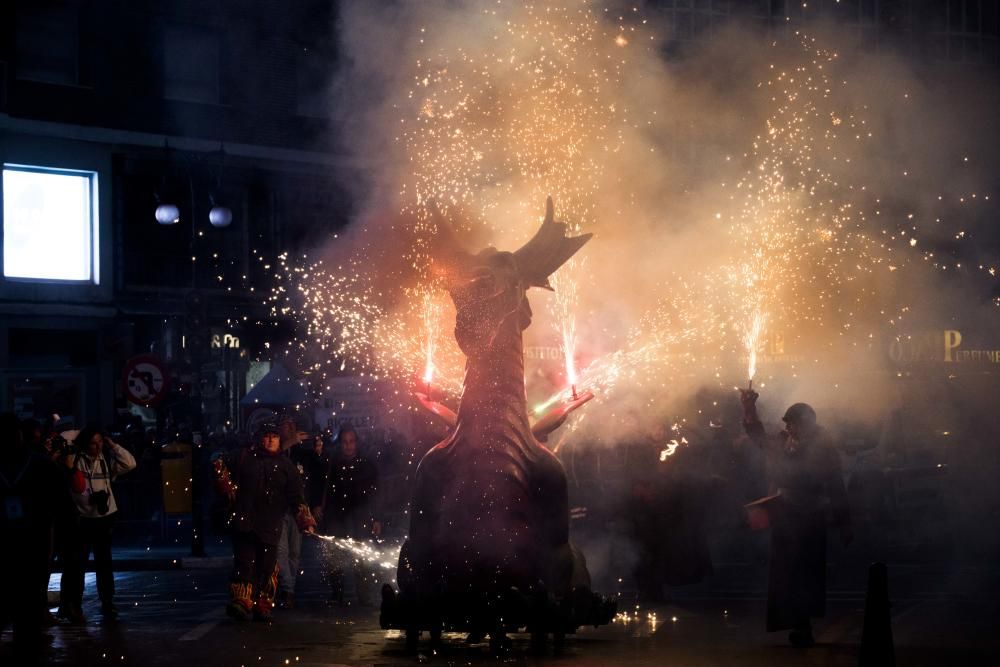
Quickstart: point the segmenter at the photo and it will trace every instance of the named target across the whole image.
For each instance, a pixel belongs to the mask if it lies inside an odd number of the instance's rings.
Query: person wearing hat
[[[826,550],[827,528],[831,523],[840,529],[841,539],[845,546],[852,541],[850,516],[839,455],[826,431],[818,424],[815,410],[806,403],[795,403],[787,409],[783,417],[785,428],[777,437],[768,437],[758,415],[756,404],[759,395],[751,389],[741,391],[743,424],[747,434],[765,453],[769,492],[777,498],[769,513],[771,536],[767,613],[767,631],[790,630],[789,640],[794,646],[805,647],[814,644],[811,619],[824,616],[826,591]]]
[[[233,509],[232,517],[234,564],[230,585],[231,599],[226,609],[231,617],[243,621],[253,618],[262,621],[271,621],[277,579],[277,548],[285,515],[290,510],[295,513],[298,530],[313,533],[316,523],[309,510],[303,491],[301,475],[290,459],[281,452],[280,428],[270,423],[259,428],[253,448],[234,451],[216,460],[215,467],[218,488],[231,502]]]

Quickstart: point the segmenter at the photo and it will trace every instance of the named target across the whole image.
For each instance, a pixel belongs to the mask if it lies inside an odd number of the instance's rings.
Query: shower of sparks
[[[314,385],[321,385],[325,379],[346,369],[347,359],[362,367],[372,367],[373,333],[375,324],[386,315],[370,285],[366,282],[356,265],[342,265],[327,267],[320,262],[307,263],[304,257],[300,266],[286,255],[280,255],[276,283],[268,300],[273,318],[294,317],[299,325],[300,335],[292,341],[286,353],[308,361],[300,365],[310,374]]]
[[[339,538],[334,536],[314,535],[320,540],[344,553],[358,562],[388,570],[396,570],[401,544],[385,549],[378,549],[369,542],[362,540],[355,540],[351,538]]]
[[[751,321],[744,338],[748,356],[748,377],[751,382],[754,378],[757,370],[757,359],[758,351],[766,317],[764,313],[759,310],[755,310],[751,318]]]
[[[414,381],[421,381],[425,390],[432,379],[434,391],[453,397],[460,394],[464,359],[453,338],[441,334],[450,328],[445,325],[454,321],[454,309],[444,292],[421,287],[405,289],[403,301],[390,313],[374,324],[374,352],[376,367],[403,386],[411,388]]]
[[[423,327],[426,337],[424,341],[425,368],[422,379],[427,389],[428,397],[430,396],[430,390],[434,376],[434,358],[439,336],[442,317],[442,308],[440,302],[436,300],[433,293],[429,291],[424,294],[422,301],[423,305]]]
[[[592,391],[599,401],[609,402],[620,391],[633,391],[660,396],[670,391],[670,383],[678,382],[701,370],[704,364],[717,364],[715,347],[725,332],[723,313],[717,308],[721,300],[717,293],[718,285],[708,276],[698,276],[696,281],[689,282],[681,276],[674,276],[672,284],[656,290],[667,295],[656,300],[631,328],[619,349],[596,357],[578,371],[576,381],[577,391]],[[571,388],[564,388],[536,408],[537,414],[557,401],[571,399]]]
[[[500,248],[515,248],[532,236],[541,220],[540,208],[548,195],[556,201],[556,218],[567,222],[573,235],[592,225],[604,175],[605,156],[621,150],[629,111],[613,97],[629,61],[630,47],[626,38],[637,30],[621,22],[609,23],[602,9],[585,2],[543,6],[502,6],[483,10],[480,26],[493,33],[473,45],[435,42],[433,27],[421,28],[425,50],[413,64],[411,86],[396,108],[401,112],[396,138],[405,162],[398,193],[403,232],[412,241],[403,252],[417,278],[396,287],[402,294],[387,294],[364,276],[371,266],[286,268],[295,286],[278,289],[273,296],[276,314],[297,316],[306,332],[294,353],[322,357],[304,364],[315,372],[311,382],[332,373],[361,372],[394,380],[401,385],[415,377],[454,398],[460,392],[463,369],[461,355],[442,320],[454,315],[450,304],[440,307],[430,293],[442,292],[433,280],[433,244],[439,221],[432,208],[459,232],[485,233]],[[575,376],[577,314],[583,258],[573,258],[552,277],[558,296],[547,301],[565,356],[569,385]]]
[[[861,337],[873,338],[877,327],[876,284],[885,291],[891,271],[908,262],[907,256],[898,256],[895,239],[879,239],[871,233],[870,211],[877,215],[878,200],[868,194],[866,184],[851,182],[851,162],[872,134],[862,108],[856,113],[841,108],[847,103],[839,95],[849,84],[833,75],[838,59],[837,53],[817,46],[815,39],[796,32],[793,39],[799,48],[785,65],[771,64],[769,78],[757,84],[774,105],[763,132],[756,136],[747,155],[748,168],[730,196],[736,206],[727,223],[733,240],[738,248],[736,263],[727,271],[740,304],[733,308],[742,345],[748,357],[748,377],[754,378],[765,330],[785,330],[801,341],[807,333],[825,330],[836,335],[824,337],[829,346],[836,337],[856,341]]]
[[[397,140],[405,166],[399,171],[399,233],[411,277],[388,285],[372,277],[378,263],[363,259],[331,265],[281,260],[284,279],[271,295],[272,314],[297,318],[302,333],[287,352],[305,358],[309,384],[321,388],[326,377],[349,372],[389,379],[404,388],[421,381],[452,400],[460,394],[465,361],[451,334],[455,309],[433,276],[433,243],[438,223],[432,205],[459,231],[510,250],[527,240],[539,225],[541,201],[553,196],[557,218],[570,222],[570,233],[623,226],[623,220],[598,217],[598,203],[611,187],[627,193],[630,186],[605,171],[609,156],[633,156],[632,132],[645,123],[647,110],[630,109],[618,93],[644,40],[643,28],[612,21],[585,1],[564,6],[500,6],[483,10],[480,40],[456,43],[434,39],[434,27],[423,28],[424,51],[413,65],[411,84],[398,104]],[[772,106],[760,133],[747,143],[742,177],[721,185],[721,197],[707,203],[706,228],[724,231],[723,240],[699,265],[646,288],[646,308],[620,335],[600,339],[600,304],[583,315],[580,301],[599,291],[587,283],[586,255],[572,259],[552,277],[555,295],[544,300],[565,360],[565,386],[536,403],[536,415],[578,391],[593,391],[596,405],[573,416],[571,431],[602,404],[611,412],[616,398],[649,395],[649,410],[692,386],[684,381],[714,379],[719,387],[732,387],[733,360],[745,357],[750,380],[770,362],[764,352],[777,335],[793,347],[871,344],[882,328],[897,328],[908,306],[885,302],[903,269],[923,246],[916,242],[916,220],[887,223],[882,203],[866,184],[853,179],[853,161],[862,159],[871,134],[865,107],[843,92],[849,83],[837,74],[838,56],[797,32],[787,44],[774,45],[774,61],[757,89]],[[922,257],[937,268],[940,258],[925,250]],[[982,273],[994,274],[997,267],[983,263]],[[597,339],[594,353],[585,347]]]
[[[745,155],[747,173],[728,189],[731,212],[715,214],[729,232],[732,259],[713,272],[710,256],[706,268],[662,287],[660,300],[617,351],[597,358],[580,372],[579,387],[595,391],[599,401],[624,380],[635,394],[653,388],[660,399],[670,391],[663,378],[675,383],[686,375],[709,376],[714,371],[722,387],[720,372],[729,366],[725,359],[747,354],[749,378],[756,376],[766,333],[784,332],[794,344],[816,339],[831,347],[838,339],[855,346],[861,341],[870,345],[882,325],[897,326],[907,306],[886,308],[876,300],[876,289],[892,292],[891,274],[911,261],[903,251],[914,247],[904,228],[876,234],[871,229],[878,218],[880,203],[863,184],[852,180],[852,161],[862,154],[872,133],[863,114],[867,108],[843,109],[848,97],[840,95],[848,84],[831,73],[837,66],[837,54],[816,46],[815,39],[796,33],[790,50],[780,52],[785,66],[771,65],[769,78],[758,85],[773,105],[764,127]],[[711,276],[720,274],[727,278],[720,283]],[[728,257],[724,248],[715,257]]]
[[[555,290],[555,301],[554,310],[560,329],[560,347],[563,353],[565,362],[566,381],[571,393],[575,392],[578,381],[578,375],[575,362],[576,344],[576,315],[575,311],[578,301],[577,284],[572,277],[575,264],[570,264],[570,270],[557,272],[552,282]]]
[[[568,222],[573,235],[592,224],[604,176],[603,156],[621,150],[628,111],[612,97],[628,62],[627,41],[623,33],[634,28],[609,25],[600,10],[585,2],[484,10],[481,20],[495,32],[476,47],[450,46],[431,50],[417,62],[409,98],[417,113],[401,119],[401,141],[412,170],[399,195],[415,213],[419,236],[432,236],[436,230],[428,207],[432,200],[457,227],[481,227],[489,231],[501,247],[514,247],[532,235],[539,222],[539,207],[548,195],[555,200],[557,218]],[[549,302],[566,361],[567,383],[574,384],[578,293],[583,259],[573,258],[553,278],[557,296]],[[431,259],[418,250],[412,259],[419,266]]]

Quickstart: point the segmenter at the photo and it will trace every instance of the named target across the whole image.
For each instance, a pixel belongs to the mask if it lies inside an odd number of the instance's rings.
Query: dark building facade
[[[263,346],[275,328],[256,326],[269,315],[262,300],[273,284],[267,268],[280,251],[303,249],[346,222],[366,168],[340,150],[334,123],[338,102],[331,87],[338,58],[336,34],[337,2],[330,0],[172,0],[15,0],[0,7],[0,162],[3,166],[3,270],[0,274],[0,408],[42,418],[56,412],[107,424],[130,405],[126,372],[137,355],[150,354],[162,364],[171,385],[157,408],[144,417],[208,428],[240,428],[238,401],[244,395],[251,363],[270,354]],[[650,0],[643,5],[668,28],[667,57],[683,58],[686,47],[710,39],[734,19],[757,25],[766,39],[817,21],[833,20],[856,36],[856,48],[899,52],[940,81],[968,68],[996,72],[1000,26],[1000,0],[755,0]],[[699,150],[684,144],[682,127],[674,151]]]
[[[339,157],[329,118],[335,102],[326,95],[336,61],[334,32],[335,6],[328,2],[134,2],[130,1],[6,2],[0,12],[0,161],[3,165],[3,277],[0,281],[0,407],[42,419],[54,413],[107,424],[129,406],[129,359],[149,353],[166,373],[165,386],[143,387],[141,376],[131,389],[154,394],[158,409],[145,411],[144,418],[208,429],[239,428],[238,400],[246,391],[246,375],[270,334],[253,324],[267,318],[263,300],[272,284],[267,270],[280,250],[294,250],[345,223],[351,204],[339,184],[351,180],[356,167]]]

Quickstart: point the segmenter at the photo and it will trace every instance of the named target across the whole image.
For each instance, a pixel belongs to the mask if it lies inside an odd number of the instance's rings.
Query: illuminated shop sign
[[[900,337],[890,343],[888,352],[891,360],[898,364],[906,364],[924,362],[955,363],[1000,363],[1000,349],[992,349],[980,345],[968,344],[963,338],[963,333],[955,328]]]

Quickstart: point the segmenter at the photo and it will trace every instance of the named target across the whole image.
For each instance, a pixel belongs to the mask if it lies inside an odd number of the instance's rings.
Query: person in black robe
[[[740,391],[745,431],[765,453],[769,491],[777,500],[768,504],[768,514],[772,531],[767,610],[767,631],[791,630],[789,640],[794,646],[808,646],[814,643],[810,619],[824,616],[826,595],[826,543],[828,526],[831,522],[840,529],[841,540],[846,546],[853,538],[849,511],[839,455],[826,431],[818,425],[815,411],[806,403],[797,403],[788,408],[783,418],[787,428],[775,437],[768,437],[756,410],[757,392],[750,389]]]

